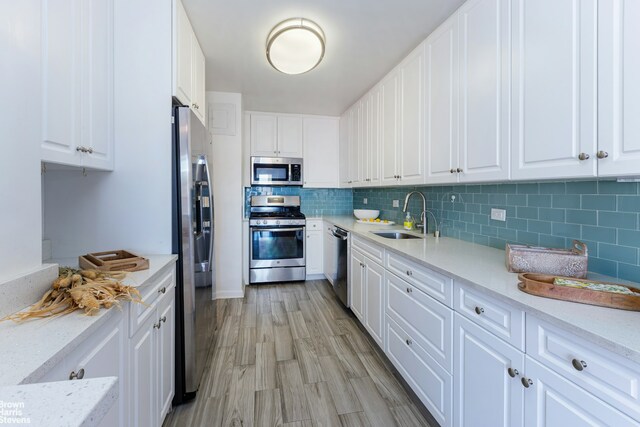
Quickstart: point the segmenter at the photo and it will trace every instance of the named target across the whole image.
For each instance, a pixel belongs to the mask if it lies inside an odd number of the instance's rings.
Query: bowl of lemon
[[[375,221],[378,217],[381,211],[377,210],[367,209],[354,209],[354,215],[357,219],[365,221]]]

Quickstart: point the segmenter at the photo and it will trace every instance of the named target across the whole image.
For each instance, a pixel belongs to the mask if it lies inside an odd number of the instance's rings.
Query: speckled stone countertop
[[[640,363],[640,313],[582,304],[534,296],[520,291],[517,286],[517,274],[508,272],[505,265],[505,252],[500,250],[455,239],[441,237],[437,239],[431,235],[423,239],[395,240],[382,238],[372,233],[376,231],[397,230],[403,227],[396,225],[392,226],[370,225],[359,223],[351,216],[325,216],[307,219],[322,219],[375,243],[389,250],[449,276],[472,287],[486,292],[496,298],[500,299],[544,320],[549,321],[604,348]],[[622,283],[630,283],[598,275],[590,275],[591,278]]]
[[[71,427],[76,426],[88,427],[97,426],[108,412],[118,398],[118,379],[114,377],[101,378],[78,381],[69,381],[0,387],[0,419],[5,424],[23,424],[39,426]]]
[[[6,386],[36,382],[51,368],[55,366],[75,349],[84,339],[88,337],[111,317],[119,312],[116,307],[109,310],[101,310],[97,316],[85,316],[80,310],[60,317],[44,319],[30,320],[19,324],[11,321],[0,322],[0,335],[4,339],[0,351],[0,386]],[[150,269],[129,273],[123,282],[129,285],[138,287],[143,286],[165,267],[177,259],[177,255],[144,255],[150,260]],[[21,309],[26,307],[16,307]]]

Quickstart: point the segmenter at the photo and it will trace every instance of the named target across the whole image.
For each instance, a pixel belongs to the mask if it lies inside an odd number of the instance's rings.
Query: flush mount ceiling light
[[[325,37],[321,28],[315,22],[302,18],[292,18],[281,22],[272,29],[267,38],[266,53],[269,63],[277,70],[286,74],[302,74],[315,68],[322,60],[325,50]]]

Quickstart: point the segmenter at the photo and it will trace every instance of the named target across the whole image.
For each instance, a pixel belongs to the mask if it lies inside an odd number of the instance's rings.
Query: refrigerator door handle
[[[209,271],[212,272],[213,270],[213,265],[214,235],[214,203],[213,194],[212,181],[208,165],[208,160],[206,154],[200,157],[202,157],[204,161],[204,167],[207,179],[207,183],[209,196],[209,210],[210,214],[209,223],[209,250],[208,259]]]

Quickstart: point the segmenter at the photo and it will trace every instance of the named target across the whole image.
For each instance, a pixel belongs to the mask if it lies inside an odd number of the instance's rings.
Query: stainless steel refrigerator
[[[173,218],[173,253],[178,254],[176,285],[176,376],[174,405],[178,405],[194,397],[202,378],[206,359],[211,348],[215,329],[215,305],[213,299],[214,280],[213,257],[214,231],[214,207],[209,164],[206,150],[209,145],[209,133],[188,107],[176,106],[173,110],[173,146],[172,150],[173,168],[172,176]]]

